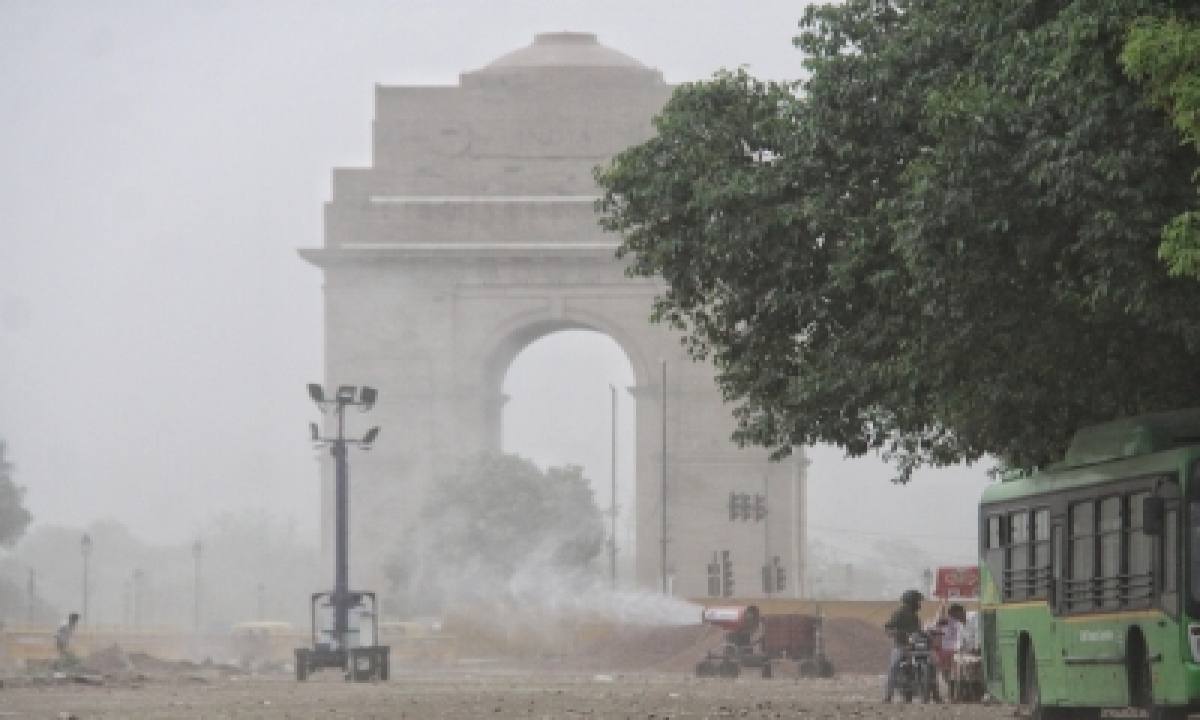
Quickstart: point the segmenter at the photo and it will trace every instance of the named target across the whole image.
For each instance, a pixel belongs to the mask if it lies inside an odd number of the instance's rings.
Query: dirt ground
[[[578,675],[538,675],[516,668],[493,667],[460,674],[404,675],[385,683],[348,684],[337,673],[325,672],[302,684],[284,676],[195,676],[153,679],[111,680],[100,686],[71,682],[15,687],[8,683],[0,692],[0,717],[106,719],[227,718],[297,719],[304,718],[383,718],[528,719],[629,718],[643,720],[665,720],[669,718],[806,718],[921,718],[965,720],[1014,717],[1012,707],[972,705],[884,705],[879,702],[880,677],[845,675],[832,680],[740,678],[736,680],[712,678],[697,679],[684,674]]]
[[[166,661],[113,647],[94,653],[64,677],[10,677],[0,687],[0,719],[11,717],[66,719],[255,718],[270,719],[333,718],[484,718],[563,719],[772,718],[918,718],[956,720],[1014,717],[1012,707],[972,705],[883,705],[879,701],[889,644],[879,629],[857,620],[830,621],[826,624],[825,647],[839,674],[834,680],[795,679],[795,665],[781,664],[775,679],[763,680],[753,668],[737,679],[692,677],[696,662],[724,642],[721,630],[703,626],[619,628],[607,639],[558,656],[465,660],[438,668],[395,662],[390,682],[348,684],[337,671],[324,671],[299,684],[287,673],[252,675],[229,665]]]

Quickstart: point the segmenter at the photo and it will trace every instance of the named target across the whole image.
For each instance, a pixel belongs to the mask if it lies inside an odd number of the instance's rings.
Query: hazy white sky
[[[314,1],[74,2],[0,0],[0,425],[37,521],[80,525],[100,517],[116,518],[151,539],[184,539],[211,514],[243,506],[264,507],[316,527],[315,463],[304,434],[313,412],[303,385],[322,376],[321,274],[296,256],[295,249],[322,243],[322,203],[328,198],[330,168],[369,164],[373,84],[445,84],[530,41],[537,31],[595,31],[602,42],[663,71],[669,83],[704,78],[719,68],[743,65],[762,77],[795,78],[801,57],[790,45],[804,3],[775,0]],[[958,539],[948,553],[969,558],[982,469],[927,474],[909,488],[894,488],[877,461],[842,462],[837,451],[818,450],[811,471],[814,533],[834,540],[901,531],[918,517],[924,535]],[[506,386],[533,415],[580,412],[564,401],[561,389],[530,381],[572,362],[593,375],[579,403],[600,403],[596,428],[558,438],[521,423],[517,409],[505,433],[512,447],[547,463],[577,455],[593,476],[608,481],[607,385],[627,381],[623,359],[579,338],[544,341],[520,358]]]

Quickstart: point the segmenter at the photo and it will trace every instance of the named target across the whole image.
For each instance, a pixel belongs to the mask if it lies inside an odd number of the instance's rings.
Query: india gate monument
[[[376,86],[372,166],[333,170],[332,197],[325,207],[324,246],[300,254],[324,272],[326,386],[369,385],[379,389],[379,402],[368,420],[384,430],[373,452],[353,454],[351,476],[351,554],[356,586],[382,587],[379,552],[393,547],[418,518],[426,490],[478,450],[500,450],[504,375],[519,351],[545,335],[564,330],[590,330],[609,336],[622,348],[633,370],[636,419],[636,547],[621,547],[622,554],[636,553],[636,587],[657,592],[667,574],[675,596],[709,596],[709,566],[716,552],[728,550],[734,564],[735,596],[763,597],[762,567],[769,552],[786,571],[785,597],[801,596],[804,590],[804,456],[773,464],[761,448],[740,449],[729,439],[735,423],[714,382],[713,367],[688,358],[675,331],[649,321],[652,299],[664,286],[656,279],[629,279],[615,253],[620,239],[598,229],[592,168],[653,135],[652,120],[673,92],[660,72],[601,44],[592,34],[554,32],[461,77],[458,86]],[[768,521],[730,521],[730,494],[768,494]],[[323,527],[331,528],[333,467],[322,465]],[[662,553],[664,467],[666,492],[666,565]],[[597,505],[608,507],[607,493],[598,493]]]

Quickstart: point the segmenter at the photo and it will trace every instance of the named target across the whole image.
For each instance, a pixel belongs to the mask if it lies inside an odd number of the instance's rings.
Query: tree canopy
[[[1200,24],[1187,22],[1176,18],[1143,17],[1134,22],[1126,45],[1120,58],[1129,75],[1148,87],[1151,102],[1163,108],[1186,143],[1200,150]],[[1173,217],[1164,230],[1160,255],[1169,265],[1173,274],[1193,276],[1200,280],[1200,210],[1191,210]],[[1200,167],[1192,177],[1200,181]]]
[[[6,443],[0,439],[0,545],[11,548],[24,533],[31,520],[31,515],[23,504],[25,489],[16,484],[13,474],[15,468],[6,455]]]
[[[474,595],[490,596],[509,591],[512,578],[521,574],[538,575],[537,583],[544,583],[549,576],[556,582],[589,566],[603,548],[606,537],[601,514],[581,467],[571,466],[542,470],[527,459],[508,454],[482,453],[467,460],[458,472],[442,478],[430,488],[419,517],[399,556],[388,569],[393,581],[407,590],[409,608],[436,605],[444,599]]]
[[[876,449],[895,462],[902,481],[923,464],[944,465],[992,455],[1007,467],[1032,467],[1058,460],[1076,427],[1115,417],[1200,404],[1200,282],[1170,276],[1156,255],[1161,227],[1195,200],[1188,177],[1197,164],[1196,148],[1185,148],[1117,62],[1134,17],[1196,16],[1195,3],[1163,0],[962,3],[951,0],[849,0],[806,9],[797,41],[809,76],[798,83],[762,82],[739,70],[679,87],[655,121],[656,137],[623,152],[599,170],[601,226],[624,237],[618,254],[631,260],[630,273],[667,281],[653,316],[682,330],[692,355],[715,362],[718,381],[738,420],[736,441],[770,447],[781,457],[793,446],[827,441],[857,456]]]

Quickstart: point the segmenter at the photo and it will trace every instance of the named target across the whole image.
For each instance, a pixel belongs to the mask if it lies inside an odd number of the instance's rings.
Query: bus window
[[[1002,536],[1001,532],[1002,518],[999,516],[991,516],[987,518],[987,525],[988,549],[998,549],[1002,547]]]
[[[1169,508],[1165,513],[1164,520],[1163,547],[1164,547],[1163,588],[1163,593],[1174,593],[1178,591],[1178,554],[1177,533],[1178,527],[1177,510]]]
[[[1066,594],[1066,606],[1069,611],[1091,609],[1093,594],[1091,583],[1094,574],[1095,534],[1093,502],[1074,503],[1070,509],[1070,567],[1068,587]]]
[[[1121,606],[1122,588],[1121,544],[1123,531],[1121,507],[1122,497],[1109,497],[1100,501],[1099,531],[1101,594],[1101,605],[1108,608]]]
[[[1160,540],[1162,549],[1162,578],[1160,606],[1167,612],[1175,616],[1179,611],[1179,575],[1178,532],[1179,526],[1177,509],[1169,504],[1164,515],[1163,528],[1163,533]]]
[[[1050,535],[1050,513],[1048,509],[1038,509],[1033,512],[1033,561],[1032,566],[1034,575],[1031,579],[1031,588],[1030,597],[1039,598],[1049,598],[1051,556]]]
[[[1129,605],[1147,605],[1153,600],[1154,592],[1153,545],[1152,538],[1144,534],[1142,525],[1143,519],[1143,503],[1149,496],[1149,492],[1139,492],[1129,496],[1129,508],[1127,542],[1129,587],[1128,592]]]
[[[1190,505],[1189,520],[1189,539],[1191,564],[1188,582],[1192,602],[1200,601],[1200,502],[1192,501]]]
[[[1009,543],[1007,551],[1005,594],[1005,599],[1024,599],[1029,596],[1030,586],[1028,574],[1030,545],[1029,544],[1029,512],[1016,512],[1009,515]]]

